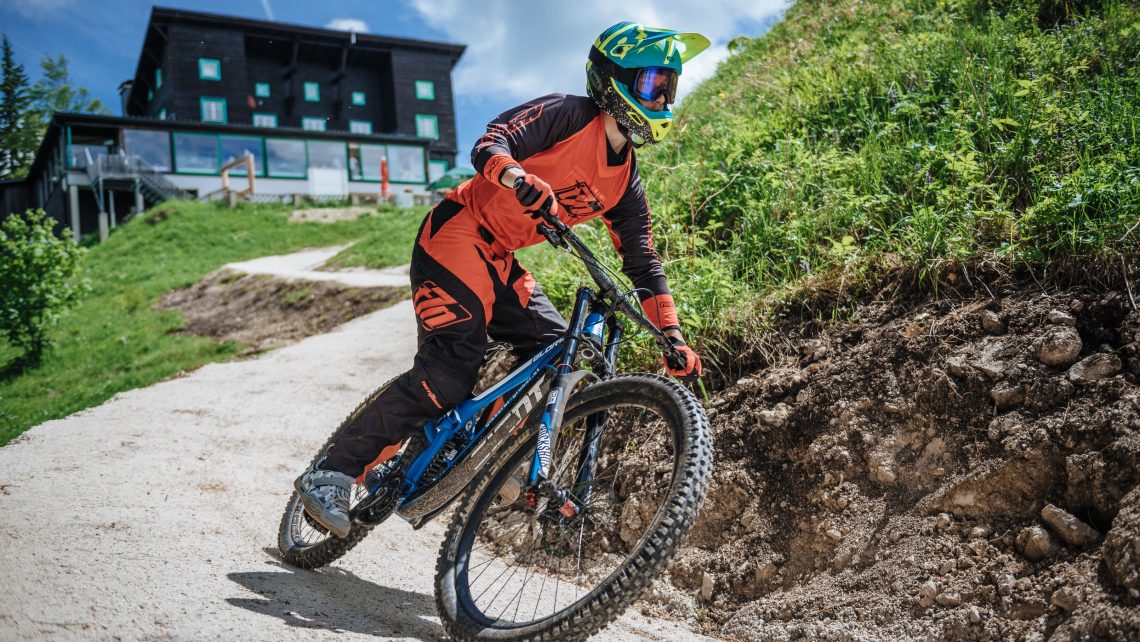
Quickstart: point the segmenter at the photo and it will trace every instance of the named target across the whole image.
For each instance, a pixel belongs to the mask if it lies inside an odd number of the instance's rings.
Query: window
[[[148,89],[147,94],[147,98],[148,102],[149,102],[153,101],[154,97],[153,91]]]
[[[271,84],[267,83],[260,82],[255,84],[255,96],[265,98],[270,97],[271,94],[270,85]]]
[[[315,82],[305,82],[303,86],[305,101],[312,102],[318,102],[320,99],[320,93],[319,84]]]
[[[381,181],[381,161],[387,158],[387,146],[352,143],[348,143],[348,150],[350,177],[353,180]]]
[[[369,135],[373,133],[371,121],[349,120],[350,132],[358,134],[364,134]]]
[[[416,98],[422,100],[434,100],[435,98],[434,81],[418,80],[415,83],[415,90]]]
[[[416,114],[415,118],[416,126],[416,135],[422,138],[439,139],[438,124],[438,118],[434,115]]]
[[[306,176],[307,157],[305,142],[301,140],[283,139],[265,139],[265,146],[267,170],[270,176],[302,178]]]
[[[220,60],[215,59],[201,58],[198,60],[199,78],[203,80],[221,80]]]
[[[425,183],[425,172],[424,149],[420,147],[409,146],[389,145],[388,152],[390,180],[395,182],[416,183]]]
[[[226,104],[226,100],[223,98],[203,97],[200,99],[201,117],[201,122],[210,122],[227,123]]]
[[[144,161],[158,171],[167,172],[171,171],[171,147],[169,134],[164,131],[123,129],[123,142],[126,153],[130,155],[137,155]]]
[[[166,120],[167,118],[167,112],[165,108],[166,107],[164,107],[159,110],[158,118],[162,120]]]
[[[315,131],[326,131],[327,127],[325,119],[321,118],[307,117],[302,117],[302,128],[306,130]]]
[[[428,165],[428,182],[432,182],[441,178],[448,169],[448,164],[446,160],[429,160]]]
[[[344,169],[346,155],[345,144],[341,142],[308,141],[308,167],[316,169]]]
[[[207,135],[183,133],[174,133],[174,148],[175,171],[181,173],[216,174],[219,170],[217,137],[213,135]]]
[[[276,114],[257,113],[253,113],[253,125],[260,127],[277,127],[278,122]]]
[[[221,157],[223,165],[245,157],[246,153],[252,154],[254,158],[255,176],[265,176],[264,158],[261,139],[257,137],[233,136],[219,136],[219,142]],[[244,165],[230,169],[230,175],[245,176],[246,172]]]
[[[364,92],[354,91],[351,95],[351,99],[352,105],[359,106],[364,106],[366,103],[366,97]]]
[[[161,67],[157,67],[155,71],[155,89],[161,88],[162,84],[162,71]]]

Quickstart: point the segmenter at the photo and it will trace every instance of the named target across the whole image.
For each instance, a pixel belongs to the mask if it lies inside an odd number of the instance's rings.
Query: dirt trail
[[[294,477],[335,425],[374,386],[396,374],[412,361],[415,326],[410,302],[405,301],[294,345],[248,360],[206,366],[184,376],[117,395],[103,405],[36,427],[0,451],[0,582],[4,587],[0,611],[0,640],[53,639],[292,640],[373,638],[435,640],[444,636],[436,615],[432,584],[444,520],[417,531],[394,517],[340,562],[320,572],[298,571],[275,559],[277,525]],[[701,639],[679,624],[649,620],[631,611],[596,639],[608,640]]]

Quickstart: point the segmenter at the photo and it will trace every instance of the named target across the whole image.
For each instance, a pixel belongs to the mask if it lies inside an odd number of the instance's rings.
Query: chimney
[[[128,116],[127,107],[130,94],[133,85],[133,80],[122,81],[118,88],[121,105],[121,116]]]

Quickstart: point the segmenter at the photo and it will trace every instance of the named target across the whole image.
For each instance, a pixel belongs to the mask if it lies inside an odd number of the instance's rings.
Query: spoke
[[[559,556],[557,566],[554,577],[556,583],[555,587],[554,604],[553,608],[551,612],[552,615],[558,611],[558,591],[560,584],[560,580],[562,560],[562,556]]]
[[[500,558],[500,556],[496,555],[486,562],[480,565],[486,565],[486,567],[482,570],[477,577],[470,581],[470,584],[473,586],[487,569],[492,567],[488,565],[495,560]],[[473,600],[473,601],[477,601],[479,596],[481,598],[482,593]],[[532,524],[532,522],[528,521],[523,524]],[[501,572],[499,577],[503,576]],[[469,566],[469,573],[471,569]],[[485,591],[488,589],[484,589],[484,593]]]
[[[528,524],[530,521],[525,519],[525,514],[519,513],[524,516],[524,519],[510,529],[497,534],[497,537],[491,537],[487,535],[483,535],[482,537],[490,542],[496,542],[504,536],[512,533],[516,531],[520,528]],[[489,546],[489,543],[480,543],[471,549],[470,553],[474,553],[482,548]]]
[[[578,588],[580,584],[581,571],[582,549],[584,530],[584,521],[580,525],[578,549],[577,556],[577,566],[575,584],[575,601],[577,600]]]
[[[536,598],[534,611],[532,615],[532,620],[537,618],[537,611],[541,602],[542,595],[548,575],[544,571],[542,582],[540,585],[540,589],[537,600]],[[553,548],[550,553],[546,567],[548,570],[550,563],[553,558]]]
[[[507,604],[503,611],[500,614],[500,618],[505,612],[506,608],[509,608],[510,605],[517,597],[518,601],[514,614],[514,621],[517,622],[518,618],[518,610],[521,605],[521,598],[531,572],[531,565],[528,564],[525,571],[522,583],[515,595]],[[528,562],[530,556],[528,554]]]
[[[510,568],[513,568],[511,574],[503,585],[488,604],[488,609],[495,603],[498,597],[509,585],[510,580],[512,579],[517,572],[522,560],[522,556],[515,559],[515,561]],[[534,540],[524,553],[528,558],[537,540]],[[500,617],[507,607],[509,608],[510,601],[508,601],[507,605],[501,613],[500,611]]]
[[[477,602],[481,596],[503,576],[507,571],[517,567],[520,558],[516,558],[516,560],[499,574],[492,583],[477,596],[472,601]],[[498,596],[502,592],[503,588],[500,588],[499,590],[488,604],[488,607],[494,603]],[[531,544],[524,553],[524,555],[529,553],[533,548],[535,540]],[[511,577],[513,577],[513,571]]]

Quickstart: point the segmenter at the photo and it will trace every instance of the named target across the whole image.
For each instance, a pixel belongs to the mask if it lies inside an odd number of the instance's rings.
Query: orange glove
[[[681,339],[674,337],[670,337],[671,342],[676,350],[676,356],[668,355],[663,356],[667,374],[683,381],[694,381],[702,375],[702,368],[699,356]]]

